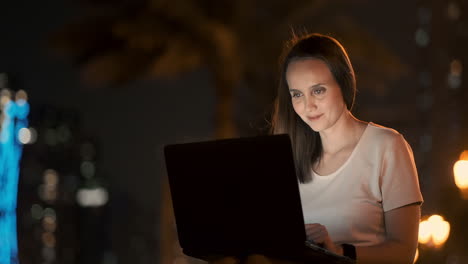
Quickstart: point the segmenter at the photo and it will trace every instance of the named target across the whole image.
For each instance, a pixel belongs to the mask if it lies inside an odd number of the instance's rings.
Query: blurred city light
[[[44,211],[44,217],[48,216],[54,219],[55,221],[56,219],[56,213],[54,209],[50,208],[45,208]]]
[[[454,59],[450,64],[450,72],[448,76],[448,83],[449,87],[453,89],[457,89],[461,87],[462,81],[462,77],[461,75],[463,70],[463,66],[460,60],[456,59]]]
[[[58,181],[58,175],[56,171],[52,169],[46,169],[44,173],[43,180],[46,185],[50,185],[54,186],[57,185]]]
[[[48,169],[44,171],[43,178],[44,184],[41,184],[38,188],[38,194],[41,199],[45,201],[50,203],[54,202],[57,198],[58,194],[58,190],[57,186],[59,181],[58,173],[54,170],[52,169]]]
[[[42,244],[43,244],[42,251],[42,255],[45,262],[43,263],[52,263],[56,257],[56,253],[55,249],[57,242],[56,237],[54,233],[57,227],[57,218],[55,210],[52,208],[44,208],[44,215],[42,221],[43,232],[41,236]],[[57,175],[54,170],[46,170],[45,176],[50,175]],[[50,176],[53,182],[54,177]]]
[[[45,261],[45,263],[50,263],[54,261],[56,256],[56,253],[54,248],[52,247],[43,247],[42,251],[42,255]]]
[[[17,263],[17,252],[18,250],[16,232],[16,216],[17,198],[19,175],[20,170],[19,166],[22,154],[22,143],[18,137],[19,134],[23,134],[23,140],[29,136],[24,131],[28,126],[28,122],[27,117],[29,113],[29,106],[26,92],[19,90],[15,96],[17,101],[12,101],[13,93],[7,88],[8,82],[8,77],[5,73],[0,73],[0,263],[4,264]],[[31,213],[33,217],[40,217],[40,208],[36,207],[31,207]],[[28,141],[32,140],[30,134]]]
[[[458,159],[463,160],[468,160],[468,150],[463,151],[460,155],[460,158]]]
[[[419,243],[423,244],[427,244],[430,240],[432,235],[431,226],[429,222],[427,221],[423,221],[420,223],[419,230],[419,237],[418,239]]]
[[[40,198],[44,201],[51,203],[55,201],[57,197],[57,190],[49,185],[43,184],[38,187],[38,194]]]
[[[7,89],[2,89],[0,92],[0,105],[4,106],[8,104],[11,100],[11,92]]]
[[[15,101],[19,102],[21,102],[19,103],[24,102],[28,100],[28,96],[26,92],[23,90],[18,90],[15,94]]]
[[[447,13],[448,17],[452,20],[457,20],[460,16],[461,12],[459,6],[454,2],[450,2],[448,5],[447,9]]]
[[[76,197],[78,204],[83,207],[98,207],[102,206],[106,204],[108,200],[108,194],[107,190],[101,187],[97,187],[99,188],[85,189],[85,188],[78,190]]]
[[[33,204],[31,208],[31,215],[33,219],[38,220],[42,218],[43,216],[43,208],[38,204]]]
[[[430,41],[430,37],[428,33],[425,29],[420,28],[416,31],[415,36],[415,40],[416,42],[420,47],[424,47],[428,46]]]
[[[415,257],[414,258],[413,263],[416,263],[419,257],[419,249],[417,248],[415,253]]]
[[[82,176],[89,179],[90,178],[94,177],[95,173],[95,166],[93,162],[88,161],[84,161],[81,165],[81,168],[80,166]]]
[[[43,229],[46,231],[51,232],[55,232],[57,225],[56,226],[56,221],[55,217],[49,216],[44,217],[42,223]]]
[[[31,134],[30,130],[27,128],[21,128],[18,133],[18,138],[20,142],[20,143],[24,144],[28,144],[31,140],[32,137]]]
[[[452,61],[450,65],[450,73],[453,75],[460,76],[462,72],[463,67],[461,61],[457,59],[456,59]]]
[[[455,183],[459,189],[464,189],[468,188],[468,160],[459,160],[454,165],[454,169]]]
[[[18,140],[23,144],[32,144],[36,142],[37,137],[37,133],[35,129],[33,128],[21,128],[18,133]]]
[[[431,215],[428,219],[421,222],[419,228],[419,235],[418,239],[419,243],[427,245],[431,247],[437,248],[441,246],[445,243],[449,236],[450,232],[450,224],[446,221],[445,221],[443,217],[439,215]]]
[[[5,211],[1,210],[2,212],[0,215],[0,264],[16,264],[15,260],[17,256],[18,247],[17,243],[16,230],[16,212],[9,211]]]
[[[454,164],[453,168],[454,176],[454,180],[456,185],[460,190],[464,199],[468,199],[468,151],[464,151],[460,156],[460,160],[459,160]]]
[[[448,86],[452,89],[457,89],[461,87],[461,80],[462,82],[461,76],[449,74],[447,82],[448,82]]]
[[[44,232],[42,235],[42,241],[45,246],[50,248],[55,247],[56,243],[55,235],[50,232]]]

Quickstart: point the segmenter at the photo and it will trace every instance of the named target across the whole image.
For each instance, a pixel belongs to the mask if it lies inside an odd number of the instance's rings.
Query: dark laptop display
[[[325,260],[329,263],[353,263],[349,259],[318,250],[313,250],[305,247],[306,238],[297,178],[296,179],[291,144],[288,135],[274,135],[257,137],[168,145],[164,150],[169,181],[180,245],[186,255],[199,258],[210,255],[242,256],[254,253],[299,260],[311,259],[315,261]]]

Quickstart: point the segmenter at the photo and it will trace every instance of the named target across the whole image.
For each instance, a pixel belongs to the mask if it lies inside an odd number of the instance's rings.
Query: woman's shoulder
[[[396,130],[392,128],[386,127],[382,125],[376,124],[372,122],[369,122],[368,125],[369,134],[371,135],[371,139],[376,141],[380,143],[380,144],[385,143],[390,143],[404,139],[403,138],[403,136]]]

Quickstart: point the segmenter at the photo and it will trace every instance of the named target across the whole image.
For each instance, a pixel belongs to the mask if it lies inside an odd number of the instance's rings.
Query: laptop
[[[307,241],[297,178],[296,177],[291,144],[288,134],[251,137],[167,145],[164,149],[167,171],[179,241],[184,253],[189,256],[206,260],[210,256],[235,256],[240,257],[257,254],[295,261],[315,261],[313,263],[355,263],[349,258],[337,255]]]

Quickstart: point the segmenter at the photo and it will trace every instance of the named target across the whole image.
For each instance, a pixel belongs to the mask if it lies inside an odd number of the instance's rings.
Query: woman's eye
[[[297,98],[301,96],[301,94],[297,92],[292,92],[291,95],[292,98]]]
[[[321,87],[319,88],[314,89],[313,93],[316,95],[321,95],[326,92],[325,88]]]

